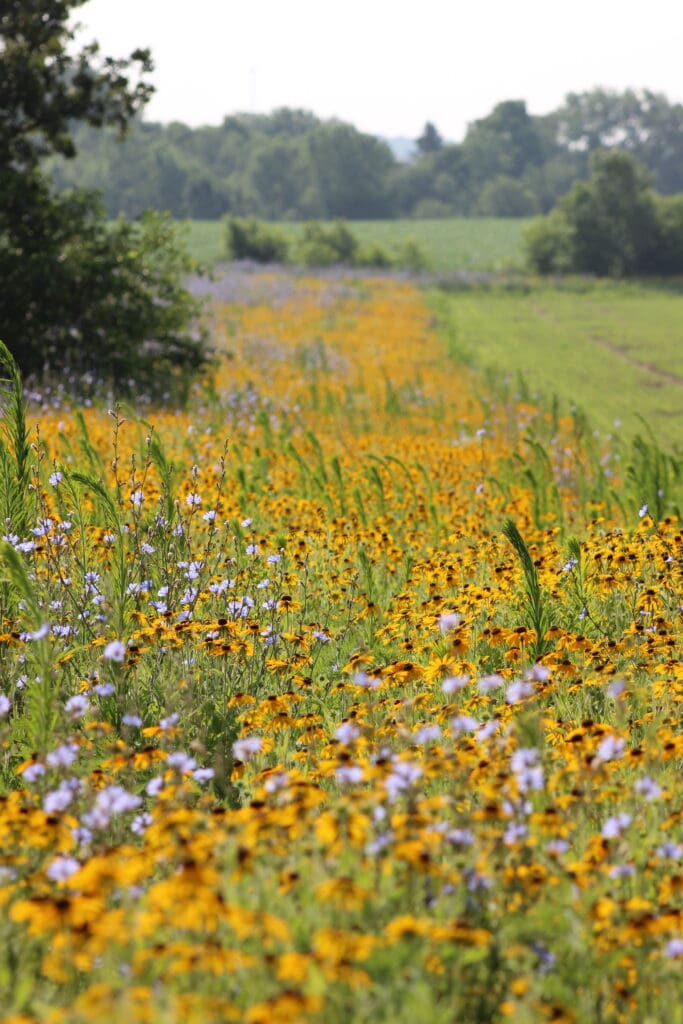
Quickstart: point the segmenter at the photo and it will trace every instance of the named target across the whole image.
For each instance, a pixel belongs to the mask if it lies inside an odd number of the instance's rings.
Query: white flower
[[[110,661],[120,664],[124,662],[126,651],[125,645],[118,639],[109,642],[106,646],[103,653],[104,659]]]
[[[130,500],[132,504],[136,507],[140,507],[144,500],[144,495],[143,491],[138,489],[132,492],[130,496]]]
[[[61,472],[55,471],[50,475],[49,480],[50,486],[57,487],[63,478]]]
[[[197,507],[202,504],[202,499],[200,495],[194,492],[187,495],[186,500],[186,504],[191,507]]]
[[[0,718],[6,717],[9,713],[11,709],[11,702],[9,698],[4,694],[0,693]]]

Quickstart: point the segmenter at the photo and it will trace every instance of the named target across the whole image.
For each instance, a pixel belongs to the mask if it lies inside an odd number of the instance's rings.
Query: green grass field
[[[433,270],[442,272],[462,270],[477,271],[519,269],[523,266],[522,235],[528,219],[473,218],[454,218],[452,219],[364,221],[349,222],[349,226],[363,247],[374,243],[391,250],[410,240],[416,241],[424,251]],[[223,230],[221,221],[186,221],[183,226],[188,246],[193,257],[211,266],[223,259]],[[291,242],[295,242],[302,229],[302,224],[286,223],[279,225]]]
[[[521,374],[532,395],[539,394],[547,401],[556,393],[566,411],[575,403],[601,431],[632,434],[643,429],[639,415],[649,423],[663,447],[683,444],[683,304],[680,292],[636,283],[582,283],[562,289],[543,284],[516,291],[492,289],[433,294],[433,303],[453,356],[486,371],[492,368],[502,379],[508,376],[516,387]]]

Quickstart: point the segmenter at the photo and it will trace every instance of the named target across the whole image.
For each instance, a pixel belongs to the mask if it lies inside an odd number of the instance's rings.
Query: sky
[[[614,89],[647,88],[683,102],[683,0],[510,0],[214,0],[90,0],[75,12],[84,28],[78,40],[97,40],[105,54],[120,57],[143,45],[153,50],[155,95],[146,109],[145,118],[152,121],[181,121],[189,125],[220,124],[226,115],[237,112],[265,113],[284,106],[310,110],[322,118],[337,117],[375,135],[417,137],[429,119],[447,140],[460,141],[469,122],[486,115],[503,99],[525,99],[532,114],[543,114],[559,106],[566,94],[601,86]]]

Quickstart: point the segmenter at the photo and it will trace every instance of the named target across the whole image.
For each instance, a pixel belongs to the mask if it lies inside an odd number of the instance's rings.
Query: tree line
[[[114,132],[82,122],[74,126],[75,160],[53,155],[45,166],[60,191],[73,186],[101,190],[107,215],[136,217],[147,208],[168,211],[175,218],[215,219],[227,214],[268,220],[351,219],[465,216],[531,216],[549,212],[577,181],[589,177],[591,156],[598,150],[614,149],[628,153],[649,170],[656,190],[664,195],[683,192],[683,106],[647,90],[616,92],[598,89],[568,95],[560,108],[542,117],[530,114],[524,101],[512,100],[499,103],[488,116],[471,123],[461,144],[447,143],[431,121],[415,142],[415,155],[409,162],[397,160],[387,142],[338,120],[322,120],[309,112],[284,108],[267,115],[239,114],[226,117],[221,125],[192,128],[178,122],[164,125],[135,118],[123,143]]]

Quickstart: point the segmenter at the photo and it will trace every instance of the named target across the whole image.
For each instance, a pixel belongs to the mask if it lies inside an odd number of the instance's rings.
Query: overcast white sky
[[[432,120],[447,139],[462,139],[467,123],[487,114],[500,99],[526,99],[531,113],[544,113],[559,105],[567,91],[584,91],[598,85],[618,89],[647,87],[683,102],[683,0],[456,0],[268,0],[91,0],[76,12],[84,27],[83,40],[98,39],[105,54],[122,57],[138,46],[150,46],[155,62],[153,81],[158,91],[145,111],[147,120],[179,120],[191,125],[219,124],[225,115],[239,111],[266,112],[281,106],[304,108],[326,118],[336,116],[374,134],[418,136],[426,120]]]

